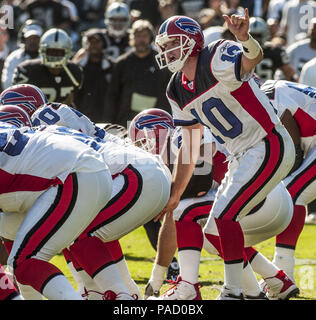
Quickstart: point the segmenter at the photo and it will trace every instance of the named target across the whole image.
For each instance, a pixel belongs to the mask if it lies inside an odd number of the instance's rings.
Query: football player
[[[105,51],[106,56],[110,57],[114,60],[124,53],[130,50],[129,39],[130,13],[128,6],[124,3],[115,1],[109,5],[105,12],[105,18],[104,22],[105,24],[105,28],[104,32],[109,44]]]
[[[288,130],[291,134],[297,146],[298,161],[294,171],[284,180],[284,182],[292,198],[294,205],[294,213],[290,226],[276,237],[275,252],[273,262],[279,267],[286,271],[286,272],[294,282],[294,271],[295,261],[294,257],[296,245],[299,237],[303,229],[306,215],[306,206],[316,199],[316,185],[315,180],[316,174],[315,170],[316,154],[316,138],[314,130],[316,123],[316,89],[305,85],[286,81],[275,81],[271,80],[264,83],[261,88],[266,94],[272,102],[276,109],[280,118],[287,122]]]
[[[79,132],[69,132],[64,127],[55,133],[39,130],[35,131],[30,128],[30,120],[27,113],[22,109],[16,106],[5,105],[0,107],[1,159],[1,179],[3,183],[0,192],[0,206],[4,214],[16,213],[25,215],[21,224],[16,226],[17,230],[7,264],[12,268],[17,281],[24,285],[29,285],[49,299],[66,300],[81,300],[82,298],[74,289],[60,270],[49,262],[52,257],[72,243],[89,224],[106,204],[110,198],[112,190],[112,178],[102,156],[96,151],[99,147],[96,142],[89,141],[89,137]]]
[[[87,273],[93,278],[99,287],[105,292],[105,288],[109,288],[117,295],[122,291],[119,281],[115,281],[113,275],[109,269],[121,256],[117,242],[113,259],[110,264],[110,256],[107,261],[102,254],[96,255],[95,250],[104,251],[104,244],[120,238],[140,226],[153,219],[166,203],[170,190],[170,172],[159,159],[140,149],[108,133],[98,127],[82,114],[68,106],[59,104],[47,104],[35,112],[32,117],[33,125],[50,124],[61,125],[73,128],[94,137],[99,141],[105,141],[104,146],[98,151],[104,156],[106,163],[109,163],[114,185],[112,199],[89,227],[69,249],[70,253]],[[94,258],[87,256],[88,251],[83,251],[81,246],[83,242],[91,245],[91,253]]]
[[[203,244],[203,235],[202,228],[207,220],[214,201],[217,190],[227,170],[226,151],[212,137],[208,129],[204,129],[204,134],[201,149],[204,151],[196,170],[205,166],[203,159],[212,159],[212,164],[207,165],[207,169],[211,168],[211,174],[202,174],[198,172],[193,175],[187,188],[181,199],[179,205],[173,212],[173,219],[175,220],[181,275],[170,289],[159,298],[163,300],[196,300],[201,299],[199,290],[198,275],[200,255]],[[246,252],[254,252],[252,246],[274,236],[287,227],[292,216],[292,207],[290,196],[281,182],[268,196],[263,202],[252,210],[241,222],[241,226],[245,235],[245,242]],[[156,154],[160,154],[169,168],[172,167],[172,161],[175,157],[182,140],[181,130],[175,130],[171,136],[171,144],[165,130],[172,124],[172,117],[163,110],[151,109],[142,112],[132,120],[129,130],[130,136],[135,143]],[[163,257],[169,263],[173,253],[163,252],[164,248],[160,245],[150,281],[145,288],[145,299],[151,296],[157,297],[163,282],[162,266],[157,263]],[[258,254],[257,260],[265,261],[267,265],[265,269],[259,270],[262,277],[274,279],[267,282],[275,282],[283,289],[282,296],[285,300],[291,295],[296,287],[291,283],[283,279],[276,279],[282,272],[270,263],[263,255]],[[250,265],[245,264],[243,272],[243,287],[245,299],[266,299],[264,293],[257,290],[257,282],[253,275]],[[207,232],[210,237],[204,239],[204,248],[212,254],[220,254],[218,233],[214,217],[208,221]],[[171,231],[173,224],[165,219],[163,227],[167,224]],[[165,236],[169,243],[173,239],[161,233],[158,240]]]
[[[25,61],[22,63],[15,69],[13,79],[13,84],[17,84],[26,83],[38,86],[44,93],[47,97],[49,101],[62,102],[71,105],[73,104],[74,96],[80,88],[82,84],[82,69],[77,65],[69,61],[72,54],[72,43],[71,39],[64,30],[53,28],[45,32],[40,39],[39,52],[40,58]]]
[[[39,22],[35,20],[28,19],[23,25],[20,29],[18,35],[18,42],[19,48],[10,53],[10,55],[6,58],[1,76],[2,88],[5,89],[12,85],[13,76],[15,68],[21,63],[26,60],[32,59],[39,58],[39,44],[40,38],[44,32],[43,28]]]
[[[156,40],[159,51],[157,58],[160,68],[167,67],[174,73],[167,88],[167,95],[172,108],[175,124],[186,128],[191,133],[183,137],[174,172],[170,198],[166,206],[156,219],[174,210],[178,205],[182,194],[192,175],[198,155],[200,143],[204,127],[209,127],[216,138],[227,150],[231,156],[228,170],[222,182],[212,207],[210,216],[214,218],[219,232],[221,252],[224,258],[224,284],[219,299],[224,300],[243,299],[242,284],[243,265],[247,258],[244,248],[244,234],[239,222],[274,189],[289,172],[294,163],[295,155],[294,145],[290,136],[276,115],[269,101],[250,77],[255,66],[261,61],[263,56],[261,47],[248,32],[249,28],[249,11],[245,8],[245,18],[234,14],[230,17],[224,15],[228,27],[238,41],[220,40],[204,48],[203,33],[198,23],[192,19],[184,16],[175,16],[168,19],[161,25]],[[205,236],[208,237],[207,226]]]

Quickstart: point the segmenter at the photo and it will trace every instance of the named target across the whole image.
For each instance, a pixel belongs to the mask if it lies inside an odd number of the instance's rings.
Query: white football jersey
[[[310,39],[305,39],[294,43],[287,48],[286,51],[290,59],[290,64],[299,75],[304,65],[312,59],[316,57],[316,49],[311,48],[310,43]]]
[[[19,128],[9,124],[1,122],[0,127],[0,196],[0,208],[4,211],[14,212],[19,212],[21,204],[27,197],[29,192],[39,192],[47,189],[53,185],[62,184],[70,173],[77,172],[96,172],[108,169],[102,156],[95,150],[99,147],[96,143],[92,144],[87,141],[89,137],[77,131],[77,136],[70,136],[65,130],[61,130],[56,134],[48,131],[34,130],[27,127]]]
[[[86,134],[91,137],[95,138],[100,147],[98,150],[102,155],[109,168],[112,175],[113,176],[121,172],[130,164],[144,164],[157,158],[154,156],[131,144],[126,143],[121,139],[96,126],[91,120],[76,110],[66,105],[47,104],[35,112],[32,116],[32,121],[33,125],[49,125],[46,130],[55,131],[57,127],[53,126],[51,129],[50,125],[63,126],[77,130]]]
[[[276,114],[269,100],[260,90],[254,80],[250,79],[252,72],[241,79],[240,75],[242,52],[242,48],[239,43],[226,40],[222,40],[212,43],[201,51],[196,70],[195,80],[191,83],[187,80],[182,72],[175,73],[171,79],[167,89],[167,95],[172,108],[175,125],[185,126],[200,123],[211,129],[213,136],[232,154],[236,154],[245,150],[262,140],[274,127],[280,121]]]
[[[261,90],[263,90],[277,109],[279,117],[281,117],[285,110],[288,109],[296,121],[300,130],[301,138],[301,146],[304,151],[305,155],[310,149],[316,145],[316,88],[310,87],[302,84],[281,80],[268,80],[261,86]]]

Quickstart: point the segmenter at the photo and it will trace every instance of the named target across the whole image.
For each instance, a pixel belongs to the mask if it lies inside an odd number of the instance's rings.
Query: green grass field
[[[300,296],[294,299],[303,300],[316,300],[316,225],[306,225],[301,235],[297,246],[296,255],[295,280],[300,289]],[[120,242],[131,274],[134,279],[139,286],[142,294],[151,273],[155,253],[150,244],[143,227],[138,229],[122,238]],[[200,267],[199,280],[204,285],[201,289],[202,296],[204,300],[214,300],[217,296],[223,280],[223,263],[221,259],[214,255],[210,255],[203,249]],[[274,252],[274,238],[261,243],[255,247],[268,258],[272,260]],[[74,287],[76,288],[76,284],[73,279],[63,257],[64,256],[57,256],[51,261],[55,264],[64,272]],[[162,287],[162,292],[166,290],[169,285],[167,284]]]

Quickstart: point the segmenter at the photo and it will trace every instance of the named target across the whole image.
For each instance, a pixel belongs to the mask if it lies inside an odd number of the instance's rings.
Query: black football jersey
[[[124,37],[120,38],[115,38],[111,36],[105,30],[105,35],[107,39],[108,46],[105,50],[105,55],[114,59],[118,58],[121,55],[125,53],[131,49],[129,45],[129,34],[126,34]]]
[[[271,80],[275,78],[274,77],[276,70],[289,63],[289,58],[285,50],[281,47],[274,46],[271,44],[266,44],[263,48],[263,60],[257,65],[255,69],[255,73],[260,77],[263,82],[267,80]]]
[[[46,66],[41,63],[41,59],[34,59],[32,60],[27,60],[18,65],[14,72],[13,84],[29,83],[37,86],[43,91],[47,98],[51,102],[59,102],[61,103],[65,101],[68,95],[72,92],[76,95],[82,84],[83,79],[83,75],[81,67],[68,61],[67,66],[70,71],[79,84],[78,88],[75,86],[70,78],[63,68],[62,71],[58,76],[53,75]]]

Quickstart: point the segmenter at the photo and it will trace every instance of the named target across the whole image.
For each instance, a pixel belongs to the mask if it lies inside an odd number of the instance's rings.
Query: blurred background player
[[[316,57],[316,16],[309,21],[307,33],[302,40],[294,42],[294,43],[287,47],[286,51],[289,57],[290,63],[296,71],[299,76],[305,63],[309,62],[312,59]],[[316,10],[316,4],[314,9]]]
[[[276,45],[270,42],[269,31],[266,22],[262,18],[258,17],[251,17],[249,22],[249,33],[259,42],[262,47],[263,51],[263,58],[261,62],[256,66],[255,71],[258,76],[264,81],[274,79],[274,76],[277,69],[281,70],[287,80],[298,81],[298,76],[294,68],[290,64],[290,60],[284,48],[278,45]]]
[[[39,49],[40,59],[27,60],[20,64],[15,70],[13,80],[13,84],[29,83],[37,86],[42,89],[49,101],[52,101],[66,103],[70,105],[74,105],[74,99],[82,84],[83,79],[81,67],[69,61],[69,60],[72,55],[72,41],[65,31],[61,29],[52,28],[44,33],[41,38]]]
[[[112,73],[112,61],[107,57],[106,50],[109,46],[107,38],[101,29],[90,29],[83,33],[82,43],[82,47],[74,56],[71,61],[80,66],[83,70],[83,83],[75,98],[75,104],[78,110],[90,118],[93,122],[106,122],[108,109],[106,103],[106,96]]]
[[[8,45],[9,37],[9,33],[7,29],[5,28],[0,28],[0,76],[3,71],[4,65],[6,59],[10,53],[10,49]],[[0,84],[0,90],[2,90],[1,86]]]
[[[13,77],[15,68],[21,63],[26,60],[39,58],[39,45],[40,39],[44,31],[43,27],[41,25],[38,21],[29,19],[23,25],[20,29],[18,35],[18,42],[19,48],[11,52],[5,61],[1,79],[2,84],[2,88],[5,89],[12,85]]]
[[[130,11],[128,5],[123,2],[115,1],[110,3],[106,9],[104,22],[105,24],[105,33],[109,40],[109,45],[106,49],[106,54],[112,58],[115,59],[124,53],[130,50],[129,37],[129,30],[131,19],[130,15]]]

